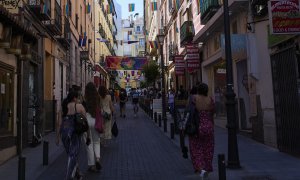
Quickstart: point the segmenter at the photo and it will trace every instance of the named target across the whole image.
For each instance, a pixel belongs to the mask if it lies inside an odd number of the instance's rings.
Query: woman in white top
[[[94,83],[90,82],[86,85],[85,90],[85,98],[87,114],[87,118],[89,126],[89,130],[88,134],[90,134],[91,140],[91,144],[87,144],[87,156],[89,169],[88,170],[92,172],[97,172],[101,169],[100,158],[100,134],[96,131],[95,127],[96,109],[99,108],[100,104],[100,98]]]
[[[104,132],[103,136],[104,140],[104,145],[106,145],[106,143],[105,141],[112,138],[111,127],[112,129],[112,115],[114,110],[112,102],[111,97],[108,93],[107,89],[103,86],[100,86],[98,91],[100,96],[100,105],[102,114],[104,121]]]

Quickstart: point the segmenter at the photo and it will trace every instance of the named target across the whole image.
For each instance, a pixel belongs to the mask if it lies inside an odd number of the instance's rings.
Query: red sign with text
[[[270,0],[268,3],[270,26],[270,32],[273,34],[295,34],[300,32],[300,1],[298,0]]]
[[[200,61],[199,50],[197,46],[193,45],[187,45],[186,48],[186,54],[184,58],[187,63],[187,70],[190,74],[191,73],[195,72],[195,70],[199,69],[200,65]]]
[[[178,55],[177,54],[174,58],[175,62],[175,73],[176,75],[180,75],[180,76],[184,75],[185,65],[184,56]]]

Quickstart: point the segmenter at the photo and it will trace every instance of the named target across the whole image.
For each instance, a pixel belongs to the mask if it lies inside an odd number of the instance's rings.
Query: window
[[[144,38],[140,38],[139,40],[139,44],[140,46],[144,46],[145,44],[145,39]]]
[[[13,123],[14,105],[14,96],[13,98],[14,92],[14,76],[15,76],[14,72],[13,67],[6,67],[8,66],[1,63],[0,64],[0,135],[12,135],[13,131],[14,121]]]
[[[137,26],[137,27],[136,31],[139,32],[140,32],[140,26]]]
[[[232,34],[237,34],[238,32],[237,23],[236,19],[235,22],[234,20],[231,26],[232,28]]]

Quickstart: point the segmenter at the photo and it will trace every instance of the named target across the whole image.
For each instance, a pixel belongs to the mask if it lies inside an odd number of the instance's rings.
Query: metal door
[[[299,141],[300,135],[300,110],[298,89],[297,78],[297,66],[296,53],[294,47],[290,47],[280,51],[275,54],[271,55],[271,61],[273,81],[274,99],[275,112],[277,131],[277,142],[279,150],[285,152],[295,155],[300,155],[300,145]]]

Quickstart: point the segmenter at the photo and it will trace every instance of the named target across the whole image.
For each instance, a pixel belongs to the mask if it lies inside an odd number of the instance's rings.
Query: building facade
[[[80,87],[83,93],[86,82],[95,81],[94,74],[102,74],[102,84],[109,87],[109,75],[99,63],[101,54],[111,55],[115,53],[113,47],[115,44],[112,31],[113,27],[113,16],[117,15],[115,12],[105,16],[97,16],[96,9],[102,2],[114,9],[113,1],[104,1],[82,0],[74,2],[71,0],[55,0],[33,1],[19,1],[18,6],[13,6],[9,3],[0,2],[0,82],[1,86],[0,107],[0,164],[15,155],[31,143],[33,134],[33,118],[35,118],[37,125],[36,129],[38,134],[43,135],[48,132],[54,131],[56,122],[60,115],[61,103],[66,96],[70,88],[75,85]],[[109,40],[106,46],[99,47],[100,51],[96,51],[97,40],[95,31],[102,23],[105,28],[105,32]]]
[[[227,0],[230,12],[231,49],[232,53],[234,82],[234,90],[236,95],[237,123],[238,129],[251,134],[254,139],[268,145],[276,147],[280,150],[293,154],[299,154],[300,149],[295,137],[299,136],[300,125],[297,120],[299,106],[299,88],[299,34],[283,35],[271,34],[267,1],[246,1]],[[170,76],[176,87],[181,85],[188,90],[198,82],[204,82],[208,84],[210,90],[209,94],[213,97],[216,103],[216,124],[226,128],[226,68],[223,15],[223,1],[207,1],[185,0],[171,1],[161,0],[158,7],[161,25],[165,37],[163,55],[169,70],[164,77]],[[176,69],[174,81],[171,74],[173,58],[181,54],[184,58],[185,69],[180,71],[181,75],[176,76]],[[152,31],[151,20],[151,13],[147,13],[149,17],[145,19],[149,33],[148,40],[152,40],[150,35]],[[198,48],[198,55],[189,55],[191,51],[197,52]],[[198,58],[199,67],[195,63]],[[149,53],[152,49],[147,47]],[[145,0],[146,4],[152,3]],[[284,99],[289,99],[289,103]]]

